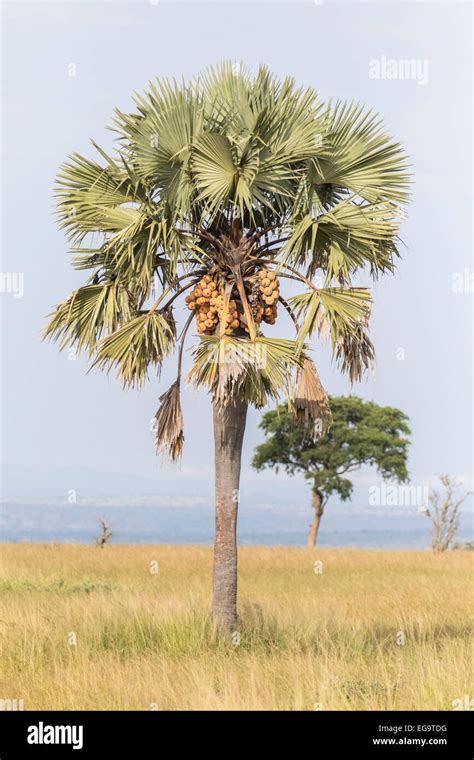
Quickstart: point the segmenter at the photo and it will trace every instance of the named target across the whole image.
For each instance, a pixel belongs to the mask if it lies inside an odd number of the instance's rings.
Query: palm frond
[[[204,134],[196,142],[192,162],[192,166],[199,194],[196,200],[204,202],[211,213],[219,207],[226,206],[230,199],[234,188],[234,179],[237,174],[237,167],[234,163],[230,144],[228,139],[225,135],[215,134]]]
[[[332,422],[332,418],[328,396],[321,383],[314,362],[307,357],[297,372],[295,396],[293,404],[296,418],[302,423],[304,430],[314,437],[320,437],[326,434]]]
[[[203,336],[194,353],[194,364],[189,374],[189,379],[198,387],[208,387],[217,403],[226,403],[235,397],[259,407],[266,405],[271,400],[278,400],[281,393],[289,396],[292,371],[301,365],[302,358],[296,356],[294,341],[282,339],[272,339],[260,336],[253,341],[228,335],[218,336]]]
[[[116,109],[115,126],[116,130],[123,139],[124,148],[135,166],[138,174],[143,181],[149,181],[161,190],[161,200],[167,204],[175,218],[184,218],[192,206],[197,195],[195,186],[189,174],[189,163],[193,144],[204,128],[204,117],[203,96],[190,86],[164,80],[149,83],[148,91],[135,97],[138,114],[125,114]]]
[[[148,371],[151,364],[159,369],[164,358],[174,347],[176,335],[176,327],[171,314],[157,311],[141,313],[111,335],[101,341],[98,347],[98,353],[93,365],[110,370],[113,366],[117,366],[117,375],[126,386],[143,384],[148,378]]]
[[[110,158],[105,167],[95,161],[86,158],[74,152],[58,171],[55,188],[58,217],[61,225],[67,232],[71,239],[81,241],[87,233],[94,232],[104,233],[121,231],[137,223],[140,217],[137,207],[147,201],[147,192],[144,185],[132,182],[126,170]]]
[[[329,333],[335,350],[341,336],[353,333],[361,325],[366,325],[370,315],[371,301],[370,291],[365,288],[316,288],[307,292],[292,297],[288,299],[297,316],[303,318],[297,338],[296,346],[298,351],[302,350],[304,343],[313,333],[315,328],[323,339]]]
[[[160,406],[155,416],[156,425],[155,428],[155,442],[157,453],[166,451],[171,461],[175,461],[181,457],[184,441],[184,431],[183,418],[180,400],[180,380],[178,379],[171,386],[160,398]]]
[[[282,261],[299,266],[305,266],[310,276],[318,269],[324,269],[328,283],[334,278],[349,279],[352,274],[368,264],[373,276],[393,269],[393,263],[398,254],[396,243],[399,228],[400,218],[398,207],[389,202],[373,204],[359,204],[350,199],[345,199],[330,209],[316,216],[307,213],[299,221],[295,221],[292,233],[282,252]]]
[[[403,204],[408,198],[407,188],[410,180],[406,158],[401,144],[391,139],[385,130],[382,121],[378,115],[359,103],[346,103],[339,101],[334,106],[329,105],[326,113],[322,155],[318,161],[319,176],[317,180],[318,184],[332,184],[345,187],[371,203],[375,203],[388,200]]]
[[[360,381],[365,371],[373,366],[375,359],[375,352],[374,347],[368,336],[366,331],[362,325],[353,331],[341,334],[337,341],[335,352],[335,357],[341,371],[348,374],[351,382]]]
[[[127,283],[132,290],[136,288],[138,301],[143,302],[150,293],[154,273],[158,270],[163,280],[170,281],[176,274],[177,265],[198,252],[197,240],[188,235],[184,235],[184,230],[176,226],[162,202],[154,203],[150,202],[150,190],[135,174],[123,156],[120,165],[101,150],[100,154],[108,160],[106,167],[75,154],[59,170],[56,186],[57,211],[61,226],[67,231],[69,238],[78,246],[72,250],[77,255],[73,263],[81,269],[103,266]],[[87,237],[98,232],[102,240],[100,247],[90,248],[84,245]]]
[[[49,315],[49,322],[43,332],[43,337],[58,341],[61,350],[68,346],[74,346],[79,350],[86,349],[90,356],[93,352],[99,340],[105,335],[113,333],[120,325],[130,320],[134,309],[134,304],[129,291],[115,282],[106,282],[102,284],[92,284],[78,288]]]

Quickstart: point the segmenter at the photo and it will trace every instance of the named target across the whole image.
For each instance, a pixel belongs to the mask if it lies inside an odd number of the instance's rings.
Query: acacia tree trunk
[[[308,534],[307,543],[308,548],[313,548],[316,546],[319,529],[322,515],[324,511],[323,500],[323,494],[316,487],[312,487],[312,505],[314,512],[313,520]]]
[[[237,401],[226,406],[213,404],[214,437],[215,449],[215,525],[212,614],[215,625],[221,632],[231,632],[235,630],[237,622],[237,541],[236,534],[241,464],[241,454],[247,414],[247,404]]]

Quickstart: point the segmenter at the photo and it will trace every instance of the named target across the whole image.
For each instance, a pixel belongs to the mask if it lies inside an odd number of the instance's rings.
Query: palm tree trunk
[[[215,531],[213,581],[212,614],[215,625],[220,631],[231,632],[235,630],[237,622],[237,539],[236,534],[241,463],[241,454],[247,414],[247,404],[237,401],[226,406],[218,405],[214,402],[213,407],[215,454]]]
[[[312,488],[312,505],[314,512],[313,522],[312,523],[308,535],[307,544],[308,548],[314,548],[316,545],[321,520],[324,510],[322,500],[322,493],[315,487]]]

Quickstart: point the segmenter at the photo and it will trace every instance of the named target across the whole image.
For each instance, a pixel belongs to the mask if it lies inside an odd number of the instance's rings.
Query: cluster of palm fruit
[[[277,305],[280,294],[279,287],[279,282],[274,272],[262,267],[252,279],[251,293],[249,299],[253,315],[257,324],[263,321],[272,325],[275,323],[277,315]]]
[[[185,300],[189,310],[196,312],[197,329],[200,334],[212,334],[221,320],[224,306],[224,295],[218,284],[211,275],[205,275],[195,286]],[[277,313],[277,304],[279,296],[279,284],[275,274],[267,269],[261,269],[257,273],[247,280],[249,286],[248,299],[254,321],[258,324],[263,321],[269,324],[275,324]],[[238,297],[229,299],[226,321],[225,333],[229,335],[239,329],[248,333],[249,330],[241,301]]]
[[[215,329],[219,321],[219,314],[223,304],[223,295],[219,292],[218,285],[210,275],[205,275],[195,286],[191,292],[185,299],[189,309],[194,310],[196,314],[197,328],[199,333],[211,334]]]

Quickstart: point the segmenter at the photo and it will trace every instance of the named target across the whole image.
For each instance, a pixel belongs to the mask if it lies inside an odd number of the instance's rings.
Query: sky
[[[186,430],[185,452],[181,465],[169,466],[154,454],[151,423],[160,396],[175,377],[172,362],[141,391],[124,391],[114,377],[90,371],[82,358],[73,359],[39,338],[47,314],[83,280],[71,267],[64,233],[58,229],[53,215],[52,188],[58,166],[72,150],[93,157],[90,137],[108,150],[114,137],[107,128],[115,107],[132,110],[132,92],[142,91],[153,77],[194,77],[203,67],[227,59],[242,61],[253,70],[265,62],[278,76],[293,75],[300,84],[313,86],[322,98],[361,100],[383,115],[388,131],[403,143],[410,157],[414,181],[412,200],[402,227],[402,257],[393,276],[383,277],[373,288],[375,304],[371,332],[378,358],[375,373],[353,387],[339,375],[327,346],[314,344],[314,356],[324,385],[330,394],[354,393],[383,405],[397,406],[409,416],[413,433],[409,467],[413,484],[423,484],[444,471],[472,483],[472,328],[473,276],[471,218],[472,190],[471,161],[471,4],[448,2],[300,2],[159,2],[4,2],[2,9],[3,58],[2,179],[1,398],[2,426],[1,467],[5,497],[60,496],[70,489],[124,494],[142,489],[158,493],[212,494],[213,481],[210,397],[187,388],[183,398]],[[249,466],[253,448],[262,437],[258,429],[260,411],[250,412],[243,458],[243,483],[269,500],[277,487],[282,495],[307,486],[284,477],[254,473]],[[358,498],[363,500],[376,475],[364,470],[358,477]],[[402,77],[405,60],[414,61],[411,78]]]

